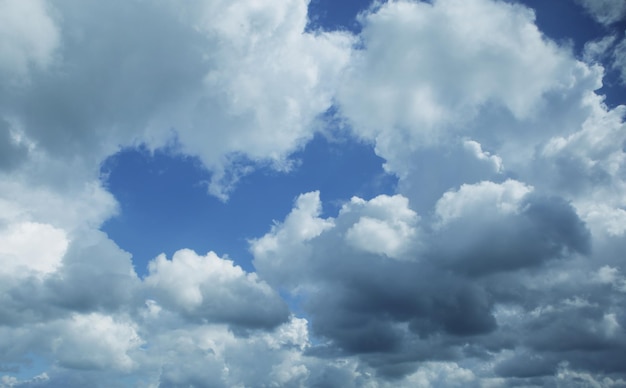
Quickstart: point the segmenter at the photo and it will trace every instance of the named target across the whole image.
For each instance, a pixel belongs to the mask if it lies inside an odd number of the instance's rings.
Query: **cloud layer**
[[[0,1],[0,137],[0,387],[91,386],[113,387],[352,386],[622,386],[626,384],[626,279],[624,261],[626,222],[626,106],[608,107],[599,91],[607,71],[624,72],[624,36],[611,33],[587,44],[583,56],[549,39],[536,25],[534,11],[518,3],[492,0],[378,1],[358,16],[361,32],[308,30],[308,1],[196,0],[188,2]],[[208,192],[224,200],[246,174],[262,166],[285,172],[295,167],[290,157],[318,133],[340,131],[370,145],[398,181],[397,193],[347,198],[335,214],[325,214],[319,191],[298,195],[290,212],[249,243],[255,271],[247,272],[231,257],[185,249],[152,259],[146,277],[138,277],[131,257],[99,228],[120,209],[99,171],[104,160],[125,147],[147,145],[198,158],[212,176]],[[623,3],[580,1],[576,2],[607,29],[624,19]]]

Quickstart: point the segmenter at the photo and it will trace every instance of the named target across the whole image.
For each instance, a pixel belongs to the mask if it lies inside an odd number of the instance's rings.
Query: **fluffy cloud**
[[[314,332],[329,339],[342,350],[352,354],[400,353],[408,357],[406,371],[411,369],[411,362],[421,358],[426,345],[435,350],[439,339],[432,338],[420,343],[412,332],[424,330],[435,333],[440,330],[462,334],[492,330],[494,323],[488,312],[490,304],[483,291],[459,279],[441,280],[439,286],[425,280],[438,270],[422,258],[415,256],[420,249],[415,232],[406,234],[407,225],[390,232],[390,225],[402,225],[408,218],[413,224],[418,218],[407,206],[407,198],[381,196],[368,201],[356,198],[346,205],[335,220],[335,227],[328,228],[314,238],[299,245],[302,254],[293,251],[294,244],[283,251],[279,245],[271,250],[263,250],[263,241],[284,233],[297,234],[288,230],[299,226],[286,223],[280,224],[267,235],[251,244],[260,274],[276,281],[307,300],[306,309],[315,318],[312,322]],[[372,250],[370,245],[355,246],[355,231],[372,234],[372,239],[380,238],[381,233],[392,233],[394,238]],[[404,374],[399,370],[394,373],[395,365],[386,365],[386,360],[373,359],[368,361],[387,374]],[[413,259],[389,261],[388,256],[393,256],[397,241],[407,249],[402,253]],[[273,265],[294,256],[300,257],[283,280],[284,268]],[[439,303],[451,306],[462,301],[467,304],[464,310],[455,312],[444,307],[436,307]],[[378,221],[371,230],[358,230],[364,219],[372,221],[374,215]],[[448,291],[444,297],[440,292],[447,287]]]
[[[297,225],[282,223],[252,245],[259,274],[298,296],[311,319],[312,331],[329,343],[314,350],[320,354],[350,354],[386,378],[427,376],[423,360],[436,358],[480,373],[463,384],[548,383],[565,361],[573,370],[592,370],[591,376],[619,373],[621,369],[609,360],[622,350],[620,298],[603,298],[601,289],[621,284],[608,268],[617,268],[621,219],[623,176],[622,108],[608,109],[592,91],[599,87],[603,69],[578,62],[570,53],[544,38],[535,27],[533,13],[516,5],[487,1],[422,3],[401,1],[381,4],[363,15],[362,44],[339,91],[340,108],[356,134],[374,143],[377,153],[385,159],[387,170],[397,175],[407,214],[418,209],[421,219],[406,223],[389,199],[375,218],[364,209],[381,200],[351,200],[335,219],[322,219],[316,211],[308,222],[330,225],[312,237],[266,247],[262,242],[279,241],[278,235],[296,235]],[[401,245],[410,261],[387,261]],[[589,271],[605,274],[603,282],[583,280]],[[601,361],[592,360],[586,350],[598,349]]]
[[[142,341],[132,323],[117,322],[110,316],[105,316],[98,314],[91,314],[87,315],[75,315],[66,323],[58,337],[52,340],[52,351],[58,355],[58,361],[61,366],[79,369],[90,368],[102,369],[107,368],[119,369],[123,371],[133,369],[134,363],[127,353],[141,345]]]
[[[270,282],[279,281],[293,285],[299,284],[298,273],[299,268],[308,258],[309,253],[308,242],[320,235],[323,231],[334,227],[333,219],[323,219],[319,217],[321,213],[321,204],[319,192],[312,192],[298,196],[294,208],[286,218],[282,224],[273,226],[271,232],[251,243],[251,249],[256,259],[255,266]]]
[[[122,6],[91,1],[78,3],[64,1],[51,4],[32,2],[18,6],[6,1],[1,4],[6,8],[2,49],[7,54],[0,57],[20,63],[3,64],[0,69],[10,80],[31,62],[37,65],[29,74],[30,82],[19,87],[8,85],[0,90],[0,99],[4,106],[2,117],[15,122],[22,135],[57,158],[78,158],[94,167],[120,147],[145,143],[158,148],[171,140],[173,127],[180,151],[197,156],[215,173],[210,190],[224,199],[230,184],[249,168],[247,161],[265,161],[280,169],[286,168],[286,158],[313,136],[315,118],[330,108],[337,78],[350,58],[352,37],[340,32],[305,32],[308,4],[302,0],[265,2],[243,1],[234,3],[216,0],[191,2],[182,6],[174,2],[151,4],[133,1]],[[20,18],[26,13],[37,17],[24,24]],[[114,67],[110,65],[109,58],[120,59]],[[115,29],[109,28],[115,19]]]
[[[445,367],[462,370],[459,384],[497,382],[498,378],[545,379],[557,373],[557,367],[565,361],[575,369],[591,370],[597,375],[620,372],[620,367],[610,360],[623,350],[622,314],[617,313],[622,303],[619,297],[606,297],[607,286],[619,290],[621,278],[613,267],[603,266],[591,280],[584,273],[598,265],[588,260],[591,255],[591,235],[570,204],[560,199],[539,196],[520,182],[507,181],[501,184],[484,182],[446,193],[438,202],[435,228],[421,231],[421,246],[412,245],[413,261],[390,261],[385,251],[369,251],[346,237],[364,217],[371,217],[373,208],[380,214],[396,214],[396,223],[411,210],[398,211],[397,203],[407,203],[403,197],[380,197],[370,200],[352,199],[325,230],[286,245],[275,245],[268,249],[265,242],[283,234],[298,235],[298,224],[279,223],[265,236],[252,244],[260,274],[297,296],[310,316],[313,333],[328,341],[311,348],[310,353],[321,356],[328,354],[356,357],[381,377],[397,379],[408,385],[429,375],[433,382],[442,377],[422,362],[430,359],[447,360]],[[417,235],[403,235],[406,244],[415,244]],[[595,361],[587,349],[597,349],[602,361]],[[271,263],[283,263],[295,257],[288,269]],[[594,259],[605,262],[611,258],[597,255]],[[329,222],[316,213],[317,222]],[[301,210],[297,205],[287,219]],[[306,193],[296,203],[312,196]]]
[[[487,181],[471,186],[464,185],[456,192],[447,192],[438,202],[436,206],[437,227],[442,239],[439,243],[435,243],[433,254],[459,271],[474,275],[479,275],[491,272],[523,268],[540,264],[546,260],[568,256],[573,253],[588,254],[590,250],[590,234],[571,206],[559,198],[546,198],[530,195],[531,190],[518,182],[506,181],[501,186]]]
[[[535,25],[533,12],[516,4],[476,0],[467,2],[441,1],[431,3],[404,1],[385,3],[374,11],[363,15],[362,49],[355,53],[355,59],[339,92],[339,105],[358,135],[374,143],[377,154],[384,158],[387,170],[400,178],[399,189],[419,212],[428,212],[443,193],[464,183],[475,183],[485,180],[497,181],[527,172],[533,176],[543,171],[528,171],[529,162],[535,158],[536,149],[555,136],[569,135],[581,129],[592,111],[607,111],[592,96],[592,91],[601,85],[601,68],[588,66],[574,59],[568,51],[545,39]],[[556,177],[550,176],[545,179],[553,182]]]
[[[128,3],[74,2],[0,2],[0,73],[4,81],[0,87],[0,195],[1,285],[2,365],[16,370],[32,361],[52,364],[45,378],[22,382],[6,376],[2,385],[16,386],[29,384],[79,386],[99,380],[103,386],[125,386],[114,374],[130,374],[128,379],[150,383],[163,369],[162,385],[176,385],[213,371],[234,370],[227,378],[214,380],[225,386],[239,385],[243,375],[249,375],[247,385],[270,378],[282,385],[307,377],[307,368],[297,358],[307,340],[305,324],[294,318],[297,346],[283,339],[289,314],[286,304],[264,281],[210,252],[206,257],[182,249],[170,261],[161,256],[152,262],[150,274],[143,281],[136,276],[130,256],[97,229],[119,209],[116,202],[98,176],[101,162],[121,147],[147,143],[152,149],[173,143],[176,151],[197,156],[213,172],[212,193],[225,198],[231,184],[256,162],[287,170],[289,154],[303,146],[316,130],[315,120],[331,106],[336,81],[350,57],[352,36],[341,32],[306,32],[307,1],[269,2],[194,1],[183,5],[168,1],[155,4],[133,1]],[[214,369],[193,360],[209,348],[196,346],[198,338],[212,336],[233,355],[215,358]],[[246,367],[243,358],[251,356],[247,349],[260,340],[259,351],[269,355],[263,368]],[[172,322],[192,344],[188,349],[179,347],[177,337],[161,330]],[[161,350],[146,354],[141,345]],[[175,362],[189,356],[189,364]],[[265,340],[274,327],[277,335]]]
[[[417,214],[409,208],[407,199],[398,195],[392,197],[381,195],[369,201],[364,200],[354,196],[350,203],[343,207],[340,215],[344,216],[349,213],[360,213],[358,221],[348,229],[345,235],[346,241],[355,248],[377,254],[383,254],[396,259],[402,258],[409,249],[411,245],[418,241],[416,226],[418,219]]]
[[[31,272],[43,275],[55,271],[60,264],[67,248],[68,242],[64,232],[49,225],[25,222],[20,224],[13,224],[0,235],[0,261],[3,274],[17,276],[27,275]],[[39,241],[36,246],[31,243],[35,240]]]
[[[568,82],[567,75],[570,71],[566,58],[557,46],[545,40],[535,25],[533,12],[518,5],[479,0],[466,1],[440,1],[432,4],[423,2],[397,1],[383,4],[375,11],[362,16],[363,28],[362,37],[364,49],[358,52],[340,95],[342,110],[354,123],[357,131],[365,136],[384,140],[397,130],[422,142],[438,141],[438,128],[462,118],[470,120],[484,103],[491,103],[504,107],[517,117],[525,117],[533,112],[543,93],[557,85]]]
[[[299,0],[265,2],[245,1],[234,3],[223,1],[209,2],[196,11],[200,16],[197,27],[210,43],[211,51],[205,52],[211,65],[202,80],[202,96],[190,114],[192,122],[179,125],[179,139],[187,152],[199,155],[208,166],[214,167],[224,162],[219,158],[230,157],[229,153],[238,153],[253,160],[268,160],[280,166],[286,156],[312,137],[312,126],[314,118],[331,107],[336,80],[350,58],[352,38],[348,34],[320,32],[305,33],[307,18],[307,2]],[[218,193],[216,187],[212,186],[214,193]]]
[[[621,69],[622,42],[613,37],[588,44],[585,64],[547,38],[536,27],[533,11],[514,2],[488,0],[378,1],[360,16],[361,33],[308,31],[306,0],[271,1],[113,2],[31,1],[24,4],[0,0],[0,75],[8,81],[0,85],[0,386],[374,386],[623,385],[626,320],[624,262],[626,223],[624,106],[609,108],[595,91],[600,87],[607,57]],[[152,149],[168,145],[176,152],[198,157],[212,173],[211,193],[225,199],[239,177],[261,164],[288,171],[290,155],[312,138],[321,117],[332,106],[354,136],[372,144],[388,171],[399,178],[397,194],[348,199],[334,216],[323,216],[319,191],[299,195],[291,212],[250,243],[256,272],[246,272],[229,258],[182,249],[169,258],[162,254],[150,262],[148,276],[139,279],[130,256],[97,229],[120,209],[98,173],[101,162],[122,147],[145,143]],[[618,2],[581,2],[601,23],[610,24],[621,12]],[[46,372],[27,380],[18,379],[32,365],[42,365]]]
[[[271,328],[285,321],[288,317],[288,309],[277,293],[253,274],[247,274],[239,267],[234,265],[232,261],[221,259],[213,251],[202,257],[189,250],[182,250],[175,253],[171,261],[162,254],[149,264],[149,274],[144,280],[146,285],[162,304],[191,318],[202,321],[225,322],[244,327],[259,328]]]

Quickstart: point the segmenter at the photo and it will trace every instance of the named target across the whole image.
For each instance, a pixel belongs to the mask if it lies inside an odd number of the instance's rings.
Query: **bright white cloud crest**
[[[612,72],[626,73],[623,31],[609,31],[625,17],[622,1],[573,1],[607,29],[607,35],[583,44],[583,51],[549,38],[537,27],[535,11],[515,1],[485,0],[377,1],[358,16],[359,30],[311,29],[309,1],[199,0],[188,1],[0,1],[0,200],[0,387],[39,386],[165,387],[330,386],[352,387],[557,385],[622,386],[625,380],[626,322],[624,259],[626,224],[626,106],[607,103],[601,88]],[[308,187],[265,233],[247,237],[254,269],[213,250],[204,255],[184,248],[153,258],[141,278],[131,256],[100,230],[105,222],[124,211],[100,174],[101,163],[124,147],[144,146],[198,158],[210,175],[209,193],[225,201],[245,175],[260,167],[286,172],[298,165],[290,158],[320,132],[365,141],[384,162],[384,169],[398,179],[397,187],[369,196],[353,192],[340,203],[321,203],[324,193]]]
[[[43,275],[55,271],[60,264],[67,249],[68,241],[64,232],[49,225],[25,222],[18,224],[12,224],[9,229],[0,234],[0,260],[1,270],[4,274],[18,276],[32,272]],[[32,243],[38,241],[37,245]]]
[[[415,244],[419,239],[417,235],[416,225],[419,218],[408,206],[408,199],[398,195],[391,197],[381,195],[367,202],[357,197],[353,197],[348,205],[344,206],[341,211],[342,214],[354,212],[364,214],[347,231],[345,236],[347,243],[358,249],[377,254],[384,254],[392,258],[401,258],[411,244]]]

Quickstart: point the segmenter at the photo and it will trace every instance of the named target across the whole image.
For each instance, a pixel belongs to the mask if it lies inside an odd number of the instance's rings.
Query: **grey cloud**
[[[71,311],[87,312],[96,311],[116,311],[128,309],[138,304],[137,294],[139,287],[139,279],[132,268],[131,255],[123,251],[118,247],[101,232],[80,234],[76,242],[71,244],[64,258],[63,266],[59,272],[51,275],[44,284],[47,303]]]
[[[455,270],[473,276],[479,276],[500,271],[508,271],[540,265],[547,260],[567,257],[573,254],[590,254],[590,234],[585,225],[579,218],[570,204],[560,198],[530,195],[520,206],[523,210],[518,214],[510,214],[494,220],[462,219],[455,221],[436,234],[432,255]]]
[[[505,377],[526,378],[541,377],[554,374],[556,372],[558,362],[555,358],[550,359],[538,354],[526,352],[521,352],[497,364],[494,371],[500,376]]]
[[[410,161],[407,165],[406,178],[400,180],[398,190],[409,198],[413,207],[422,214],[427,214],[444,192],[457,187],[461,184],[471,184],[486,180],[499,180],[507,176],[504,172],[496,171],[491,163],[479,159],[464,147],[462,141],[456,140],[440,146],[428,147],[407,156]]]
[[[346,244],[342,237],[357,218],[353,212],[343,211],[334,222],[335,228],[327,230],[306,245],[307,258],[290,276],[298,276],[307,296],[302,305],[310,316],[313,332],[329,340],[342,352],[348,355],[357,355],[382,375],[399,378],[416,369],[417,362],[430,359],[453,360],[460,357],[462,344],[473,341],[474,337],[491,333],[498,327],[492,314],[493,300],[482,286],[472,284],[461,276],[447,273],[431,263],[426,257],[417,256],[415,261],[395,261],[380,255],[362,253]],[[284,224],[283,228],[298,228],[300,225]],[[307,284],[312,284],[315,291],[307,291]],[[283,232],[278,228],[271,232],[279,235]],[[262,245],[262,239],[257,244]]]
[[[2,116],[14,118],[20,125],[26,137],[59,161],[79,161],[96,173],[100,162],[123,146],[134,146],[145,142],[151,148],[163,147],[175,137],[179,152],[196,155],[214,175],[210,188],[213,194],[225,198],[233,183],[227,178],[243,175],[246,169],[236,165],[240,157],[280,168],[291,153],[313,136],[315,118],[331,107],[334,84],[349,59],[352,38],[348,33],[331,32],[306,33],[306,1],[267,3],[257,8],[222,1],[178,3],[169,1],[150,4],[139,2],[75,2],[67,0],[45,6],[41,11],[58,34],[59,45],[53,47],[48,66],[32,68],[28,75],[28,81],[0,88]],[[266,63],[269,57],[281,58],[271,65]],[[30,31],[16,31],[17,36]],[[8,18],[18,17],[9,12]],[[232,29],[233,24],[243,29]]]
[[[10,124],[6,121],[0,118],[0,170],[9,171],[18,166],[22,162],[26,160],[28,152],[26,145],[16,142],[12,137],[10,131]]]
[[[55,11],[64,16],[59,19],[62,43],[54,68],[33,72],[28,87],[19,89],[5,97],[8,108],[21,119],[27,134],[42,147],[52,152],[57,158],[69,155],[89,157],[93,151],[96,157],[103,157],[117,148],[118,142],[126,143],[139,135],[156,109],[165,109],[169,101],[181,98],[183,94],[195,89],[207,69],[200,47],[203,38],[190,27],[174,21],[167,6],[146,7],[137,2],[126,3],[121,8],[117,2],[77,2],[65,1],[55,3]],[[143,28],[136,28],[140,22]]]
[[[88,313],[98,311],[116,312],[122,310],[131,311],[137,304],[137,294],[139,281],[132,268],[129,254],[120,249],[101,232],[83,233],[73,244],[71,244],[63,259],[61,267],[54,272],[44,277],[30,276],[14,279],[8,277],[3,280],[4,296],[0,301],[0,323],[9,326],[47,322],[67,317],[74,312]]]
[[[202,388],[223,387],[227,387],[226,382],[222,381],[221,377],[223,373],[222,367],[219,363],[212,360],[212,355],[208,352],[197,350],[190,354],[185,354],[185,362],[180,358],[164,365],[159,381],[159,387],[170,388],[195,387]]]
[[[1,114],[13,127],[0,120],[0,166],[10,179],[1,181],[2,225],[34,220],[64,229],[71,241],[59,268],[44,272],[0,274],[0,360],[6,371],[28,365],[31,353],[54,364],[48,380],[18,383],[24,386],[83,386],[96,380],[103,386],[124,386],[124,377],[162,386],[314,386],[527,385],[623,384],[626,346],[624,289],[624,108],[608,109],[594,92],[601,84],[602,70],[577,61],[568,50],[546,39],[536,27],[532,11],[514,3],[483,0],[395,1],[378,5],[363,15],[363,45],[353,50],[354,37],[344,33],[305,33],[306,1],[188,3],[181,9],[175,3],[60,1],[43,8],[61,43],[46,42],[41,59],[24,51],[23,60],[31,64],[21,81],[0,85]],[[144,142],[161,147],[175,128],[180,152],[196,155],[227,185],[246,171],[228,165],[242,159],[278,165],[312,136],[314,118],[329,108],[334,98],[356,137],[372,142],[391,173],[398,175],[400,195],[350,200],[334,218],[322,218],[318,192],[301,197],[290,216],[251,244],[258,273],[246,273],[227,259],[188,253],[155,260],[149,276],[141,281],[133,272],[131,257],[95,229],[115,211],[115,200],[96,182],[99,163],[119,146]],[[277,290],[289,294],[310,322],[294,318]],[[0,57],[0,70],[14,78],[16,73]],[[15,143],[10,130],[25,136],[25,143]],[[224,195],[229,187],[213,187],[215,195]]]
[[[313,333],[331,341],[324,347],[311,348],[308,353],[327,360],[342,356],[355,356],[374,370],[382,380],[409,378],[426,360],[492,362],[497,354],[512,354],[506,361],[500,361],[492,372],[523,385],[534,379],[540,384],[549,384],[561,363],[568,362],[575,368],[591,370],[596,374],[620,372],[616,367],[599,367],[603,363],[592,361],[600,353],[610,366],[609,356],[623,351],[619,331],[623,321],[620,315],[610,315],[621,303],[613,297],[605,297],[606,286],[584,277],[584,265],[594,269],[591,233],[570,203],[562,199],[524,191],[523,186],[509,182],[501,184],[475,184],[478,196],[468,186],[454,198],[446,196],[449,218],[445,226],[431,229],[422,239],[432,246],[413,248],[413,261],[395,261],[381,255],[360,252],[345,242],[342,236],[359,220],[358,213],[342,211],[332,225],[294,251],[294,245],[285,248],[285,255],[303,255],[282,283],[270,267],[262,265],[261,276],[268,272],[276,287],[300,284],[303,288],[291,288],[303,300],[302,306],[310,316]],[[286,233],[297,235],[296,229],[306,224],[279,224],[264,238],[254,243],[259,247],[268,236]],[[503,199],[523,195],[510,203],[495,203],[480,196],[505,188]],[[454,218],[454,200],[465,212],[470,207],[481,210]],[[561,283],[550,284],[558,274],[569,274]],[[511,308],[517,312],[508,319],[501,311]],[[269,256],[281,261],[280,246]],[[578,303],[589,303],[596,307],[570,307]],[[572,295],[585,295],[584,302],[574,299]],[[260,265],[266,260],[262,254],[256,260]],[[580,275],[567,268],[581,268]]]

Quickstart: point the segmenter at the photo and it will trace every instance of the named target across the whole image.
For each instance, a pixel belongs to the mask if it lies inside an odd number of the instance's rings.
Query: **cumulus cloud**
[[[43,275],[55,271],[60,264],[68,245],[67,237],[63,231],[46,224],[24,222],[20,224],[13,224],[0,235],[0,262],[2,267],[1,271],[5,275],[20,276],[27,275],[31,272]],[[36,245],[31,242],[35,240],[39,241]]]
[[[362,37],[364,49],[357,53],[346,82],[340,93],[340,103],[345,114],[353,121],[358,132],[366,136],[383,138],[397,128],[411,138],[418,136],[420,141],[435,141],[439,136],[436,129],[463,117],[472,118],[480,106],[488,102],[503,106],[518,118],[531,114],[540,100],[541,95],[551,88],[567,81],[565,70],[570,66],[556,45],[545,40],[535,25],[533,12],[516,4],[506,4],[489,1],[475,0],[467,2],[458,1],[424,2],[398,1],[383,4],[375,11],[362,16],[363,30]]]
[[[232,181],[252,167],[249,162],[264,161],[278,168],[284,168],[286,158],[313,136],[315,118],[331,107],[335,82],[350,58],[351,36],[338,32],[305,32],[307,20],[307,2],[300,0],[267,2],[242,1],[235,3],[221,1],[147,4],[135,1],[122,6],[91,1],[78,3],[63,1],[50,5],[39,1],[20,5],[5,1],[3,30],[2,59],[14,61],[0,68],[9,77],[32,62],[38,66],[29,73],[30,82],[19,87],[5,86],[0,94],[4,117],[18,123],[25,137],[56,157],[81,158],[83,163],[97,164],[119,147],[147,143],[154,149],[170,142],[173,128],[181,152],[198,156],[214,174],[210,188],[213,194],[225,199]],[[29,14],[29,23],[22,23],[23,14]],[[112,67],[109,58],[118,58],[119,62]],[[110,20],[115,20],[116,29],[110,29]]]
[[[341,215],[352,213],[360,213],[358,220],[346,231],[345,238],[348,243],[357,249],[361,249],[367,252],[378,254],[384,254],[392,258],[402,258],[412,243],[418,241],[416,226],[418,219],[417,214],[409,208],[407,199],[398,195],[391,197],[382,195],[367,201],[356,197],[352,198],[350,203],[344,206],[341,211]]]
[[[570,205],[558,198],[545,198],[529,195],[530,189],[515,181],[506,181],[502,185],[486,182],[471,186],[462,186],[459,191],[446,193],[436,205],[436,213],[439,220],[437,224],[443,240],[435,244],[434,255],[463,272],[474,275],[478,275],[496,271],[517,269],[540,264],[546,260],[567,256],[573,253],[588,254],[590,250],[590,235],[584,224]]]
[[[625,380],[626,322],[624,259],[626,224],[624,106],[608,107],[599,93],[607,61],[622,69],[622,44],[616,36],[588,43],[583,62],[545,36],[536,26],[534,11],[515,2],[489,0],[377,1],[359,16],[362,32],[307,30],[307,1],[103,2],[0,2],[0,75],[9,82],[0,84],[0,386],[6,386],[372,386],[621,386]],[[289,156],[310,141],[330,107],[355,137],[373,146],[388,172],[398,177],[397,193],[347,198],[335,215],[326,215],[317,190],[298,195],[290,212],[249,243],[255,270],[247,273],[230,257],[184,249],[152,259],[145,278],[138,277],[131,256],[98,229],[121,209],[98,172],[102,161],[123,147],[143,144],[197,157],[212,174],[209,191],[224,200],[240,178],[259,165],[289,171]],[[602,23],[609,25],[623,16],[619,2],[580,2]],[[47,369],[33,378],[23,377],[33,364]]]
[[[287,320],[288,310],[286,305],[274,290],[257,278],[256,274],[247,274],[239,267],[234,265],[232,261],[219,258],[215,253],[210,252],[205,256],[200,256],[189,250],[182,250],[175,253],[171,261],[162,254],[149,264],[149,275],[144,279],[146,286],[154,292],[157,302],[161,300],[163,305],[192,318],[202,321],[225,322],[244,327],[271,328]]]
[[[371,220],[374,214],[380,220],[372,230],[364,230],[377,238],[382,233],[388,233],[390,228],[386,223],[401,225],[406,216],[414,223],[417,219],[416,214],[406,207],[408,201],[402,197],[381,197],[367,201],[355,198],[342,209],[335,221],[335,227],[329,228],[307,243],[299,246],[304,255],[293,252],[293,245],[284,251],[278,246],[268,252],[260,249],[259,244],[294,227],[286,222],[251,245],[255,256],[255,263],[261,275],[277,281],[279,286],[285,286],[309,300],[304,305],[316,319],[312,321],[314,332],[332,340],[342,349],[350,354],[389,352],[405,353],[409,363],[420,358],[425,346],[435,348],[436,338],[420,342],[412,332],[421,328],[406,326],[425,324],[424,330],[468,333],[491,329],[494,323],[488,312],[490,303],[480,289],[475,289],[468,283],[440,280],[441,284],[436,286],[424,280],[437,271],[430,263],[415,261],[419,248],[414,233],[398,233],[390,242],[401,240],[406,247],[403,253],[414,260],[389,260],[388,256],[393,257],[395,245],[382,245],[375,250],[366,245],[355,245],[354,234],[364,219]],[[284,260],[295,254],[302,258],[292,268],[286,283],[281,278],[281,268],[270,265]],[[466,310],[454,312],[444,309],[435,311],[436,300],[444,304],[467,302]],[[440,293],[445,287],[452,287],[444,298]],[[370,360],[374,366],[383,360]],[[462,324],[459,313],[465,316]],[[385,369],[386,365],[379,365],[380,369]],[[414,295],[422,295],[415,300]]]
[[[51,345],[54,353],[58,355],[58,361],[62,366],[79,369],[92,368],[98,369],[111,368],[125,371],[133,368],[134,364],[127,352],[140,347],[142,341],[132,323],[117,322],[110,316],[105,316],[98,314],[91,314],[87,315],[74,315],[69,321],[65,322],[58,337],[54,338]]]

